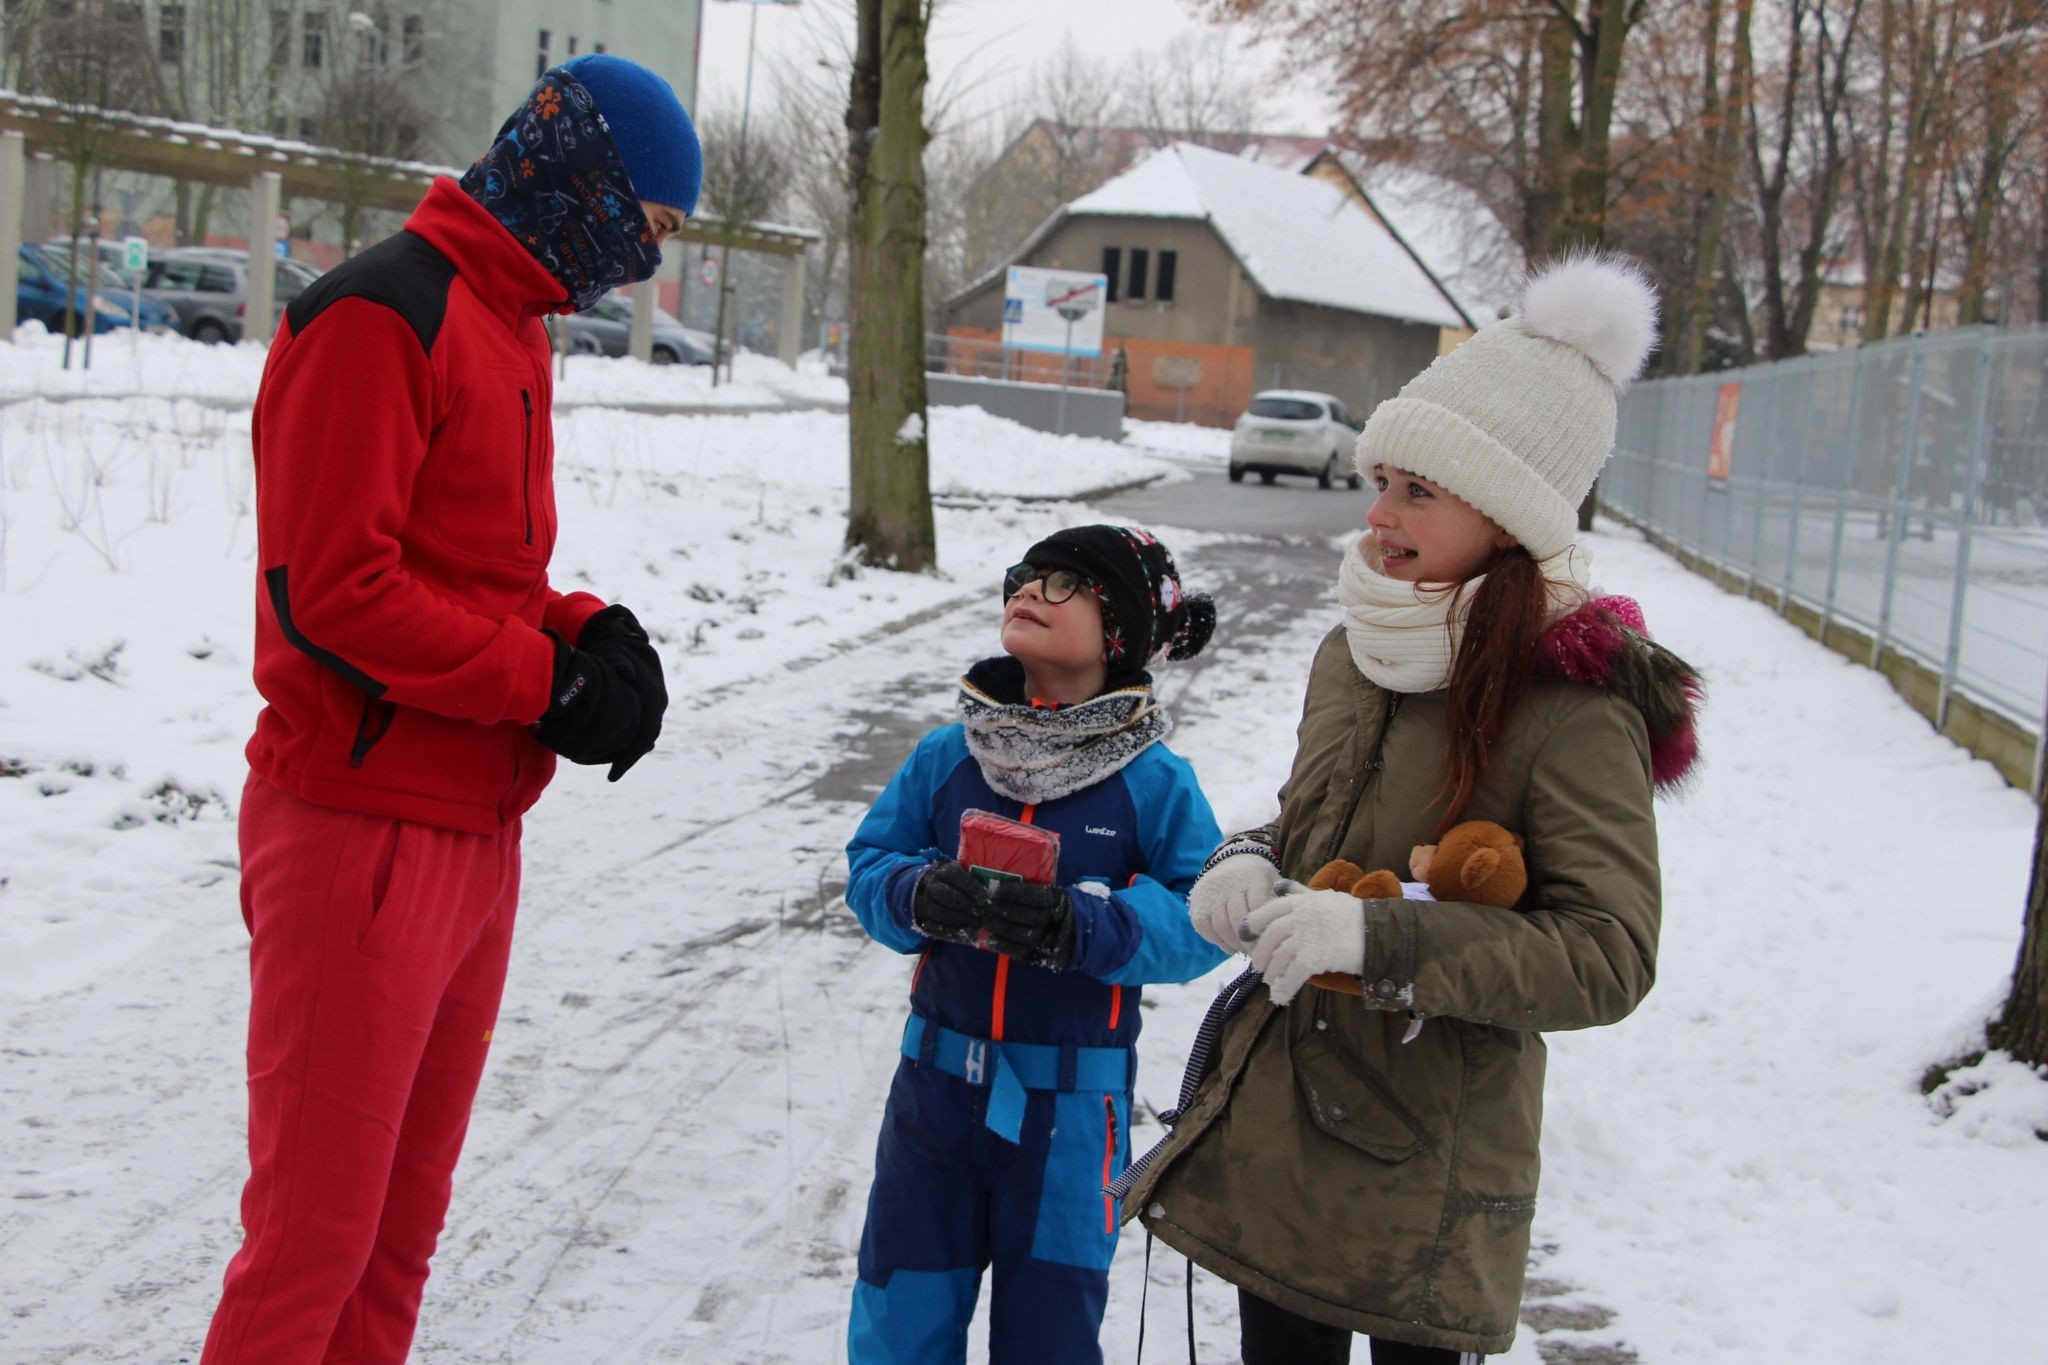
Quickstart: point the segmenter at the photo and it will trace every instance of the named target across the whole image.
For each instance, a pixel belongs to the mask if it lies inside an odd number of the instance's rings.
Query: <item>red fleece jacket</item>
[[[476,832],[493,833],[531,807],[553,774],[555,756],[534,739],[532,727],[547,707],[555,650],[543,627],[573,641],[601,600],[552,590],[546,572],[556,533],[552,461],[550,352],[541,316],[565,304],[563,287],[496,221],[449,180],[437,181],[400,233],[331,271],[292,303],[269,355],[253,415],[259,562],[255,680],[267,703],[246,752],[255,772],[309,801]]]

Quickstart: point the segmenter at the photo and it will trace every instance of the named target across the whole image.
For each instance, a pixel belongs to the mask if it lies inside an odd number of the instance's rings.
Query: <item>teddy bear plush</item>
[[[1334,860],[1317,871],[1308,883],[1308,890],[1340,889],[1360,898],[1399,898],[1470,902],[1510,908],[1520,901],[1528,882],[1521,837],[1491,821],[1467,821],[1452,827],[1437,844],[1414,846],[1409,863],[1414,882],[1405,884],[1396,873],[1386,870],[1367,872],[1348,860]],[[1331,972],[1310,978],[1311,985],[1353,995],[1363,994],[1360,979],[1352,974]]]

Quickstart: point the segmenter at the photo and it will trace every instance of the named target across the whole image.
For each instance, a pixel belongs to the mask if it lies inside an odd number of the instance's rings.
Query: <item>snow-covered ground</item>
[[[901,1024],[907,962],[864,940],[838,898],[843,844],[880,777],[946,709],[957,667],[993,645],[997,575],[1036,536],[1091,509],[998,496],[1073,492],[1158,468],[1124,447],[1037,435],[972,410],[933,411],[934,486],[962,494],[939,509],[942,576],[842,569],[845,418],[824,412],[662,418],[586,408],[558,420],[562,530],[554,577],[629,603],[656,629],[676,699],[659,750],[618,786],[567,768],[527,823],[525,896],[508,993],[414,1355],[435,1362],[823,1362],[838,1358],[873,1141]],[[1885,682],[1629,538],[1600,536],[1595,579],[1640,597],[1661,637],[1704,668],[1712,686],[1697,790],[1661,812],[1667,907],[1659,986],[1635,1017],[1611,1029],[1553,1037],[1538,1275],[1594,1328],[1546,1332],[1543,1344],[1624,1344],[1647,1363],[2035,1359],[2048,1326],[2048,1088],[1995,1060],[1930,1102],[1916,1085],[1926,1066],[1966,1050],[2012,966],[2031,847],[2034,808],[1900,703]],[[247,947],[235,896],[234,814],[256,699],[248,677],[253,586],[246,414],[167,397],[0,405],[0,1196],[0,1360],[168,1363],[193,1359],[237,1228]],[[1183,722],[1172,743],[1195,763],[1227,828],[1264,819],[1288,761],[1301,683],[1323,616],[1252,620],[1251,591],[1230,596],[1216,647],[1166,683]],[[1140,1107],[1163,1108],[1218,976],[1148,998]],[[1143,1240],[1120,1248],[1104,1342],[1112,1361],[1135,1351]],[[1156,1359],[1177,1356],[1182,1266],[1158,1256],[1148,1311]],[[1204,1274],[1195,1291],[1202,1360],[1234,1355],[1232,1291]],[[1233,541],[1170,534],[1191,583],[1227,573]],[[18,353],[0,351],[0,386],[16,384]],[[1505,1360],[1539,1360],[1532,1330]]]
[[[176,396],[229,406],[246,406],[253,398],[268,350],[258,346],[203,346],[175,337],[119,331],[94,338],[91,369],[83,368],[83,344],[74,343],[71,370],[62,369],[63,340],[33,321],[20,326],[0,372],[0,402],[38,395],[54,398],[150,395]],[[769,356],[743,351],[735,358],[733,380],[712,386],[710,367],[650,364],[623,358],[569,356],[565,366],[558,360],[556,402],[561,407],[607,404],[749,409],[785,406],[843,406],[848,398],[845,380],[832,377],[814,354],[794,369]]]

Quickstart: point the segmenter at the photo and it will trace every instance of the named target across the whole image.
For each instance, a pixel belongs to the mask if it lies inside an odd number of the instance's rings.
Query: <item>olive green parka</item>
[[[1638,635],[1609,629],[1631,663],[1585,683],[1544,676],[1524,689],[1464,818],[1493,820],[1524,836],[1531,886],[1517,907],[1367,899],[1364,997],[1306,987],[1282,1009],[1262,985],[1224,1026],[1213,1068],[1125,1199],[1123,1210],[1202,1267],[1296,1314],[1378,1337],[1462,1351],[1505,1352],[1514,1337],[1537,1189],[1546,1032],[1608,1024],[1626,1017],[1652,987],[1660,910],[1651,736],[1644,710],[1671,725],[1672,710],[1624,694],[1657,673],[1664,697],[1683,696],[1680,770],[1691,761],[1690,708],[1698,684],[1683,664]],[[1339,856],[1367,869],[1406,869],[1412,846],[1435,839],[1433,802],[1443,769],[1446,693],[1392,694],[1359,673],[1341,627],[1324,639],[1311,669],[1293,766],[1275,824],[1245,836],[1271,846],[1285,875],[1302,882]],[[1428,1021],[1411,1043],[1401,1041],[1414,1017]],[[1658,753],[1660,777],[1675,777],[1667,751]]]

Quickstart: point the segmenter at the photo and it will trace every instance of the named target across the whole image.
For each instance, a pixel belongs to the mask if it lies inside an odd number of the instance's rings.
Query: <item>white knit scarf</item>
[[[1337,587],[1352,657],[1361,673],[1375,683],[1397,693],[1416,694],[1446,687],[1471,603],[1485,576],[1472,577],[1455,595],[1447,585],[1433,585],[1425,590],[1410,582],[1389,578],[1378,570],[1378,546],[1370,531],[1346,546]],[[1575,609],[1590,597],[1589,556],[1584,547],[1575,544],[1537,566],[1551,589],[1551,620]]]

